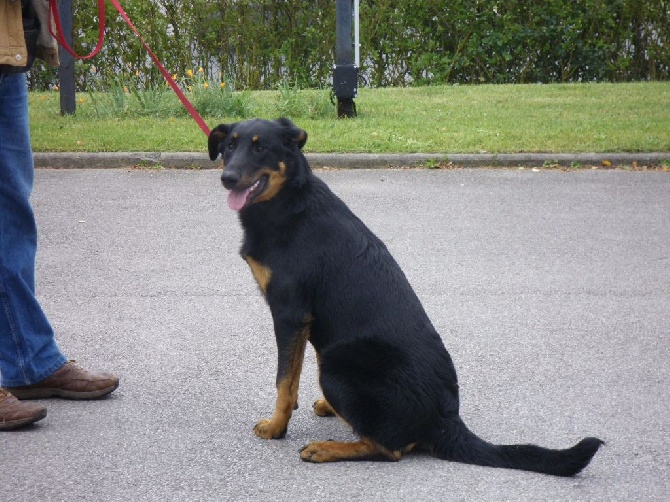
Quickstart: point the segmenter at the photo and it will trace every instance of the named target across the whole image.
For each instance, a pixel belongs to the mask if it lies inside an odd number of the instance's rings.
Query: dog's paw
[[[313,410],[316,415],[321,417],[334,416],[335,412],[331,406],[325,398],[317,399],[313,404]]]
[[[340,442],[329,440],[328,441],[314,442],[308,444],[300,450],[300,459],[307,462],[318,463],[333,462],[345,460],[358,460],[362,459],[392,461],[397,461],[401,459],[402,451],[391,451],[369,440],[364,440],[352,442]]]
[[[323,442],[314,442],[304,446],[300,451],[300,456],[301,460],[308,462],[317,463],[321,463],[325,462],[332,461],[332,456],[331,452],[326,449],[322,448]]]
[[[259,437],[265,439],[280,439],[285,437],[287,430],[286,425],[279,425],[272,421],[268,419],[263,419],[256,424],[254,428],[254,433]]]

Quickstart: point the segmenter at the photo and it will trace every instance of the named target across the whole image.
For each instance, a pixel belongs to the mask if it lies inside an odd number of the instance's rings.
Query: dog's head
[[[309,167],[301,151],[307,139],[307,133],[296,126],[289,119],[281,118],[274,121],[270,121],[258,119],[230,124],[221,124],[212,130],[208,138],[209,158],[214,161],[221,154],[223,158],[224,170],[221,179],[225,188],[229,190],[228,202],[229,208],[239,211],[252,205],[273,199],[287,187],[299,187],[304,184],[309,171]]]

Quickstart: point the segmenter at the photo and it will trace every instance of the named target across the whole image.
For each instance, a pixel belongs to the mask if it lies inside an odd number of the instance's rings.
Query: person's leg
[[[34,169],[28,119],[27,85],[24,74],[12,75],[0,75],[0,369],[1,383],[3,387],[32,385],[50,376],[67,361],[55,342],[53,330],[35,296],[35,260],[37,241],[37,230],[33,212],[29,199],[33,184]]]

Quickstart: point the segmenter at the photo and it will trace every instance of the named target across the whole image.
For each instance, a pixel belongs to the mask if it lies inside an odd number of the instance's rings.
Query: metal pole
[[[354,45],[352,41],[352,0],[337,0],[336,9],[336,62],[333,72],[333,90],[338,102],[338,117],[356,117],[356,110],[354,99],[357,94],[358,69],[354,62]]]
[[[75,114],[76,108],[74,71],[74,58],[66,51],[61,47],[59,50],[60,65],[59,70],[59,86],[61,115],[71,115]],[[73,18],[72,0],[59,0],[58,4],[63,31],[63,35],[69,45],[72,46]]]
[[[347,64],[353,64],[353,49],[351,40],[352,26],[352,0],[337,0],[336,25],[336,64],[340,65]]]

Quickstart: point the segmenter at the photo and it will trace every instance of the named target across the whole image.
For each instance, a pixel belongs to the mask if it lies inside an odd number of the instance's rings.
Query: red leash
[[[210,131],[207,125],[184,94],[160,61],[144,40],[120,4],[117,0],[109,0],[119,13],[141,42],[165,79],[189,113],[204,133],[209,137]],[[58,34],[52,32],[50,24],[50,31],[52,35],[64,49],[74,57],[78,59],[88,59],[97,55],[103,46],[106,16],[105,18],[105,0],[98,0],[99,28],[98,42],[94,50],[89,54],[85,56],[78,56],[67,43],[64,37],[56,0],[50,0],[50,13],[54,20]]]
[[[89,54],[85,56],[78,56],[67,43],[63,35],[63,31],[60,18],[57,4],[57,0],[50,0],[49,4],[50,10],[50,14],[54,21],[58,33],[53,33],[51,23],[49,23],[49,30],[51,34],[59,43],[69,53],[74,57],[82,60],[89,59],[97,55],[103,46],[105,26],[106,19],[105,14],[105,0],[98,0],[99,29],[98,38],[98,42],[94,50]]]

